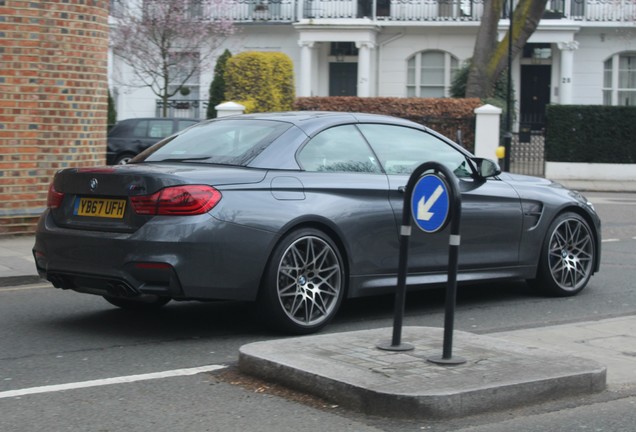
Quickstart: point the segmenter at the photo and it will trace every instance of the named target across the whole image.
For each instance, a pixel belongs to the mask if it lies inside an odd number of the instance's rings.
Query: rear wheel
[[[116,165],[123,165],[128,163],[131,159],[135,157],[135,154],[129,153],[123,153],[125,154],[120,154],[115,160],[113,164]]]
[[[114,305],[123,309],[140,311],[143,310],[155,310],[160,308],[166,304],[171,300],[170,298],[151,295],[140,295],[142,296],[131,298],[123,298],[107,296],[103,296],[105,300]]]
[[[295,334],[308,334],[323,328],[335,315],[341,303],[344,294],[345,274],[342,258],[337,247],[326,234],[319,230],[307,228],[295,231],[285,237],[272,254],[265,276],[259,299],[259,306],[269,323],[281,330]]]
[[[530,282],[537,288],[551,295],[558,296],[572,296],[581,291],[587,284],[593,272],[596,251],[592,232],[588,224],[582,217],[575,213],[568,212],[558,216],[551,224],[542,248],[537,278]]]

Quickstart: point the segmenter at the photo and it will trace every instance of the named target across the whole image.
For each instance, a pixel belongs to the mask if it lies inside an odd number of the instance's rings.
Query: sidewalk
[[[40,282],[41,280],[37,274],[32,253],[31,251],[34,244],[34,236],[15,236],[13,237],[0,237],[0,286],[17,285]]]
[[[627,181],[619,182],[603,180],[554,180],[568,188],[576,190],[580,192],[617,192],[632,193],[636,192],[636,181]]]
[[[239,367],[243,372],[281,383],[328,399],[342,406],[370,414],[414,418],[442,418],[510,408],[572,395],[583,395],[636,384],[636,316],[625,317],[482,335],[454,331],[453,357],[463,357],[467,363],[453,366],[431,363],[427,359],[441,356],[443,345],[443,328],[404,327],[401,340],[414,346],[415,350],[398,352],[379,350],[376,345],[391,339],[392,328],[330,334],[323,334],[253,343],[239,348]],[[37,276],[31,251],[34,241],[33,236],[0,238],[0,287],[13,285],[44,282]],[[612,185],[587,183],[575,185],[579,190],[636,192],[636,184]]]

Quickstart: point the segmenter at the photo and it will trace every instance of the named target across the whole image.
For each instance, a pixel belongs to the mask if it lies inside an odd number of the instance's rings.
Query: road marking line
[[[33,285],[16,287],[4,288],[0,288],[0,292],[13,291],[20,291],[24,290],[37,289],[52,288],[54,287],[50,284],[42,284],[38,285]]]
[[[125,376],[71,383],[27,388],[26,389],[14,390],[0,392],[0,399],[27,395],[61,391],[101,386],[125,383],[130,383],[140,381],[173,377],[194,375],[204,372],[209,372],[225,368],[227,367],[223,365],[211,365],[207,366],[172,370],[167,371],[135,375]]]
[[[621,240],[619,239],[615,239],[611,238],[613,239],[604,239],[602,240],[603,244],[605,242],[618,242]]]

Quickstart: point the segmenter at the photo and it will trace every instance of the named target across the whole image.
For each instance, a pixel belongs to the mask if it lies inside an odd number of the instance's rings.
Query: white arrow
[[[435,214],[429,211],[431,208],[443,193],[443,189],[441,185],[438,186],[429,198],[426,201],[424,195],[418,203],[417,214],[416,218],[419,220],[429,221],[433,216]]]

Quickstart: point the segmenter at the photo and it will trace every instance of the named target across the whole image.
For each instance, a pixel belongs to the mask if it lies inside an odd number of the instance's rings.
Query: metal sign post
[[[456,302],[458,261],[460,238],[461,202],[461,193],[458,188],[457,184],[449,169],[443,166],[443,173],[449,181],[450,190],[449,199],[449,203],[452,215],[450,225],[449,249],[448,278],[446,296],[443,350],[442,356],[436,356],[426,359],[430,362],[438,364],[455,365],[467,362],[464,358],[452,355],[452,345],[454,326],[454,318]]]
[[[426,233],[435,233],[444,229],[451,222],[449,261],[444,333],[444,345],[442,357],[429,358],[428,361],[441,364],[460,364],[466,362],[462,357],[452,357],[452,339],[456,298],[458,251],[460,240],[461,196],[453,173],[444,165],[434,162],[427,162],[416,168],[410,177],[406,187],[400,232],[400,252],[394,318],[393,337],[390,343],[381,343],[377,345],[378,349],[393,351],[405,351],[413,349],[413,345],[401,342],[401,336],[405,304],[406,278],[408,267],[408,245],[411,232],[411,221],[415,220],[418,227]]]

